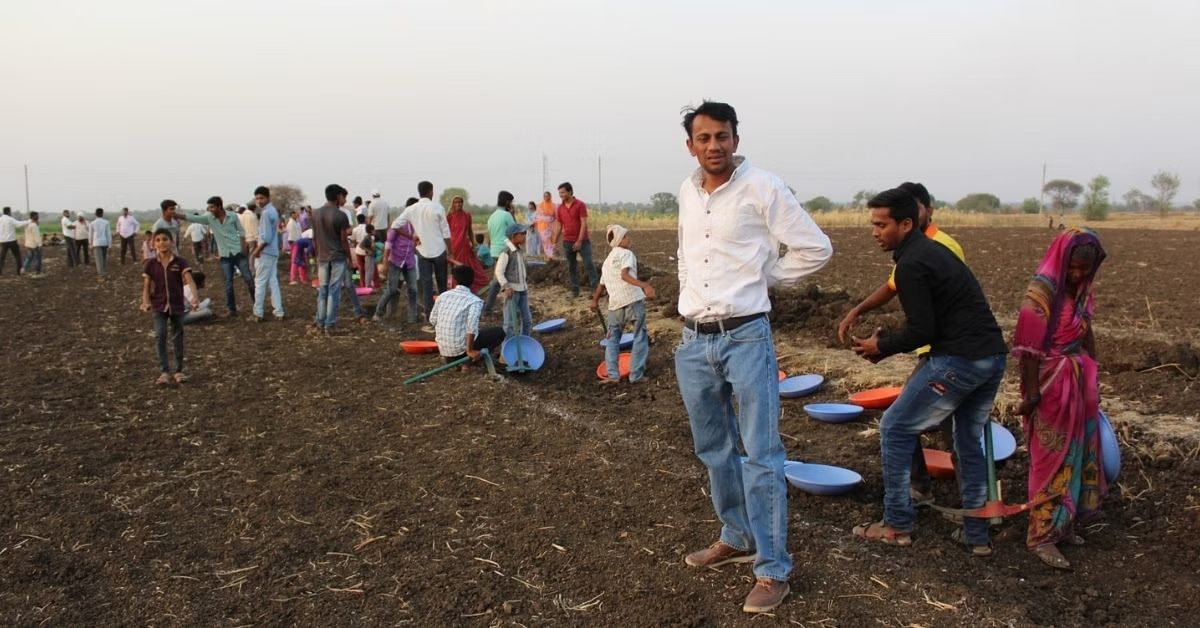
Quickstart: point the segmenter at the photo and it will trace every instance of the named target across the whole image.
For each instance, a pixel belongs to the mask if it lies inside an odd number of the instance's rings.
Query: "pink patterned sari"
[[[1024,427],[1030,454],[1028,493],[1030,500],[1048,499],[1031,511],[1027,542],[1030,548],[1067,540],[1074,536],[1074,523],[1096,513],[1107,490],[1100,457],[1098,424],[1099,406],[1097,363],[1084,347],[1094,312],[1092,282],[1105,254],[1095,233],[1085,229],[1074,229],[1060,233],[1049,248],[1023,300],[1014,338],[1014,356],[1038,359],[1041,402]],[[1067,292],[1067,274],[1072,250],[1081,245],[1092,245],[1098,252],[1091,272],[1082,282],[1074,299]]]

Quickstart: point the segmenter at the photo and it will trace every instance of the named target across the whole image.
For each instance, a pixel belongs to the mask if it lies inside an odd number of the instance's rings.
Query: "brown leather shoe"
[[[790,592],[790,586],[787,582],[774,580],[769,578],[760,577],[752,590],[745,599],[743,611],[749,613],[761,613],[768,612],[778,607]]]
[[[685,559],[686,564],[693,567],[717,567],[730,563],[753,562],[756,558],[756,552],[739,550],[721,541],[717,541],[707,548],[689,554]]]

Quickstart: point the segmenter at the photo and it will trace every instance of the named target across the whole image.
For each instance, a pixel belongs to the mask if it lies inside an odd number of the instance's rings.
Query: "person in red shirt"
[[[561,226],[561,236],[564,255],[567,261],[572,292],[575,297],[581,295],[577,265],[577,254],[581,257],[587,271],[589,289],[594,289],[598,281],[596,269],[592,259],[592,248],[588,235],[587,208],[584,202],[574,197],[572,183],[564,182],[557,187],[561,202],[557,210],[557,219]]]

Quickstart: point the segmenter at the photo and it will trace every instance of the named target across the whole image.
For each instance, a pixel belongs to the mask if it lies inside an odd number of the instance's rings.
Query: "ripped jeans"
[[[909,490],[912,454],[921,433],[953,414],[955,447],[964,509],[982,507],[986,500],[986,460],[979,441],[986,425],[1006,367],[1006,355],[998,354],[977,360],[954,356],[931,356],[907,382],[899,398],[884,414],[880,425],[884,489],[884,522],[895,530],[909,532],[913,530],[914,514]],[[983,545],[988,544],[988,523],[985,519],[967,518],[964,525],[968,544]]]

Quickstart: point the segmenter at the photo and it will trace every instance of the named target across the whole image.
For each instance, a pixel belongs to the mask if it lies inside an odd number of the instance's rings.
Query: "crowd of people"
[[[500,191],[484,232],[476,234],[461,197],[453,197],[448,210],[435,200],[433,183],[421,181],[416,195],[395,211],[376,191],[366,203],[335,183],[324,188],[325,205],[279,214],[266,187],[255,189],[253,208],[228,207],[214,195],[203,212],[186,216],[167,199],[143,246],[142,310],[153,313],[161,385],[184,382],[184,324],[213,316],[198,268],[182,257],[179,241],[182,222],[197,266],[215,253],[224,277],[227,315],[238,316],[235,279],[240,275],[253,308],[251,320],[265,322],[268,295],[277,321],[287,318],[278,278],[278,258],[289,255],[289,283],[308,282],[314,264],[317,299],[309,334],[337,334],[339,303],[348,298],[358,321],[381,321],[396,309],[402,284],[407,296],[407,322],[433,334],[445,362],[475,362],[509,336],[532,333],[527,261],[532,257],[566,260],[573,295],[581,294],[580,258],[595,312],[606,294],[606,387],[620,381],[618,350],[624,329],[632,327],[634,339],[628,377],[633,384],[645,378],[649,348],[644,301],[656,299],[655,287],[638,278],[633,233],[618,224],[604,229],[610,249],[598,275],[593,267],[587,208],[567,181],[558,186],[559,204],[546,191],[540,203],[528,203],[528,221],[517,217],[512,193]],[[769,289],[796,283],[818,272],[833,256],[832,244],[781,179],[736,154],[739,142],[737,113],[728,103],[707,102],[685,113],[686,146],[699,167],[680,184],[677,252],[682,336],[674,355],[675,375],[689,418],[696,455],[708,471],[712,504],[721,526],[716,542],[684,559],[693,568],[752,562],[755,582],[742,607],[748,613],[770,612],[788,596],[793,560],[787,546],[788,516],[776,357],[771,326]],[[934,501],[920,443],[922,433],[940,429],[953,451],[963,509],[979,508],[987,498],[987,463],[979,445],[1011,352],[961,246],[933,222],[933,199],[923,184],[906,182],[868,201],[874,240],[895,262],[889,277],[838,323],[838,338],[871,363],[915,351],[918,363],[879,425],[884,493],[881,519],[852,528],[862,541],[905,547],[913,545],[916,507]],[[1051,568],[1071,567],[1059,547],[1084,543],[1078,523],[1096,514],[1107,490],[1099,447],[1099,412],[1092,287],[1105,253],[1095,232],[1064,228],[1046,252],[1021,305],[1011,353],[1020,363],[1020,408],[1030,452],[1028,548]],[[90,249],[103,276],[112,235],[100,208],[91,222],[62,218],[70,265],[85,263]],[[18,222],[6,207],[0,222],[0,274],[8,254],[22,262],[14,230],[26,227],[26,269],[42,270],[37,214]],[[860,316],[899,296],[906,325],[892,334],[855,335]],[[988,520],[969,516],[952,537],[974,557],[992,555]],[[125,210],[116,225],[122,253],[138,261],[134,237],[140,227]],[[369,319],[356,294],[381,289],[378,305]],[[503,326],[483,327],[480,321],[503,299]]]

